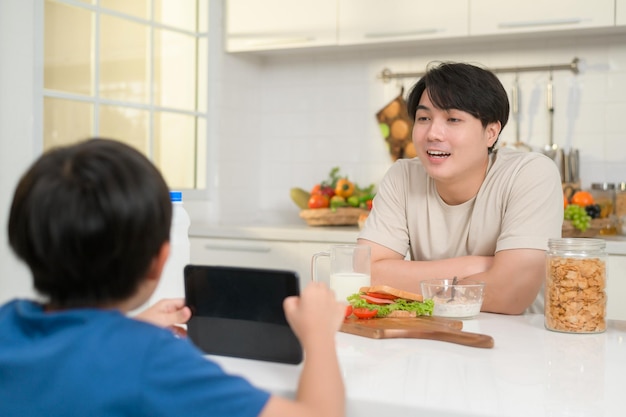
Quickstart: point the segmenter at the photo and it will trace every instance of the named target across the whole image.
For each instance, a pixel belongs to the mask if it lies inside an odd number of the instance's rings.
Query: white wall
[[[420,72],[433,60],[469,61],[495,68],[499,67],[564,64],[579,56],[581,73],[576,75],[568,71],[554,71],[554,141],[559,146],[580,149],[583,188],[594,182],[626,182],[626,129],[623,120],[626,110],[626,43],[623,35],[586,36],[513,42],[493,42],[431,47],[392,47],[373,50],[352,50],[285,53],[264,57],[232,54],[224,61],[222,89],[228,92],[221,106],[219,162],[222,188],[220,192],[221,220],[227,222],[299,222],[296,206],[289,200],[289,188],[294,186],[309,187],[325,177],[330,168],[337,165],[359,183],[379,182],[391,162],[373,115],[400,92],[400,82],[384,83],[376,77],[385,66],[396,72]],[[520,77],[522,103],[521,114],[521,139],[540,149],[548,142],[548,121],[545,95],[548,73],[522,73]],[[512,120],[502,133],[501,141],[514,142],[514,124]],[[511,91],[514,74],[501,74],[500,78],[507,89]],[[407,91],[416,80],[406,79],[403,84]]]
[[[27,270],[14,256],[9,248],[6,230],[10,204],[17,179],[33,160],[36,148],[34,138],[34,99],[33,86],[35,78],[33,50],[35,13],[32,1],[14,0],[1,0],[0,5],[0,225],[0,302],[15,296],[28,296],[33,295],[30,276]]]

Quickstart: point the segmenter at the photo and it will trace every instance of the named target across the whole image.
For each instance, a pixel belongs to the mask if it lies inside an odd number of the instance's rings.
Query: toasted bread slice
[[[417,317],[417,313],[413,311],[395,310],[387,314],[386,318],[413,318]]]
[[[409,300],[423,302],[423,296],[421,295],[398,289],[385,285],[375,285],[377,286],[363,287],[360,288],[360,292],[367,292],[384,294],[396,296],[397,298],[401,298]]]

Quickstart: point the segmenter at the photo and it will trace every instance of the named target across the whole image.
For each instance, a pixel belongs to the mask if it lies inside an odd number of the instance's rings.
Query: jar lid
[[[606,246],[606,241],[602,239],[588,238],[552,238],[548,240],[548,246],[550,249],[563,250],[578,250],[582,251],[589,250],[604,250]]]
[[[596,190],[613,190],[615,189],[615,185],[614,183],[610,183],[605,182],[601,183],[592,183],[591,185],[591,189]]]

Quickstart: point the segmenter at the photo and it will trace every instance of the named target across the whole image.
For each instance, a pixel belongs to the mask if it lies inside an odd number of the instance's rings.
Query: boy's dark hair
[[[134,148],[113,140],[95,138],[77,144],[54,149],[44,154],[31,166],[18,183],[10,211],[8,226],[9,242],[14,251],[31,269],[36,290],[49,298],[50,304],[60,308],[99,306],[124,300],[133,295],[163,243],[169,240],[172,211],[168,188],[161,174],[147,158]]]
[[[436,107],[444,110],[453,109],[464,111],[479,119],[484,127],[491,123],[499,121],[503,130],[508,120],[509,114],[509,103],[507,93],[496,75],[490,71],[476,66],[464,63],[452,63],[446,62],[429,68],[424,76],[415,84],[410,93],[407,102],[409,116],[414,120],[416,111],[423,93],[427,91],[431,101]],[[491,152],[498,140],[488,151]]]

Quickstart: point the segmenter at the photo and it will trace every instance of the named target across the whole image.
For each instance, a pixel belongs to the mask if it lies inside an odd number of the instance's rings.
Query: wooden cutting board
[[[345,319],[339,331],[352,334],[376,339],[395,338],[412,338],[436,340],[482,348],[491,348],[495,345],[493,338],[487,335],[462,331],[462,321],[435,317],[419,317],[417,318],[377,318],[365,320],[357,319]]]

